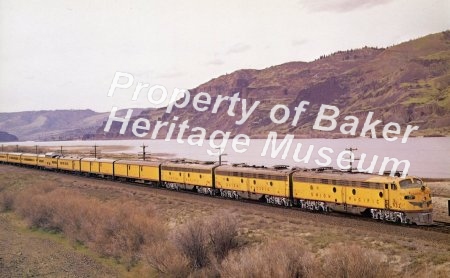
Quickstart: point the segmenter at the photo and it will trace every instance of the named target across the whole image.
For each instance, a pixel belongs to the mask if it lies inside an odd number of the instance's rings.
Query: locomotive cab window
[[[405,179],[401,181],[400,180],[400,184],[401,188],[419,188],[424,185],[422,181],[422,180],[415,178],[411,179]]]

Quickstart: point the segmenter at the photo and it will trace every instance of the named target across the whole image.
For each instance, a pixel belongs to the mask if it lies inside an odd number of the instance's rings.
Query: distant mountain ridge
[[[0,142],[13,142],[18,141],[18,138],[14,135],[10,134],[6,132],[0,131]]]
[[[256,101],[262,101],[248,121],[242,125],[235,125],[236,119],[225,114],[228,107],[222,107],[216,115],[207,112],[197,112],[192,106],[172,111],[171,115],[163,113],[165,109],[150,109],[134,115],[134,119],[143,117],[153,121],[162,120],[167,121],[176,116],[182,121],[188,120],[191,127],[197,126],[206,128],[209,133],[215,130],[231,131],[234,135],[243,133],[255,138],[265,138],[269,131],[276,131],[280,134],[294,134],[298,137],[308,138],[315,137],[329,138],[342,137],[338,128],[332,132],[317,131],[312,128],[320,106],[324,104],[337,106],[341,112],[337,123],[350,114],[359,118],[361,127],[368,112],[374,112],[374,118],[382,121],[381,127],[390,122],[395,122],[401,125],[403,130],[408,124],[421,127],[413,135],[436,136],[450,135],[450,31],[445,31],[383,49],[365,47],[361,49],[336,52],[311,62],[291,62],[261,70],[245,69],[221,76],[190,90],[192,99],[196,93],[208,92],[214,100],[219,95],[231,96],[237,92],[251,104]],[[274,124],[269,117],[270,109],[277,104],[287,105],[292,113],[297,105],[302,99],[310,102],[306,115],[301,116],[297,125],[292,127],[290,120],[283,124]],[[131,132],[130,124],[124,136],[119,134],[120,124],[116,123],[108,133],[103,132],[103,126],[97,130],[97,138],[135,138]],[[161,138],[165,137],[166,128],[159,133]],[[235,108],[240,111],[240,102]]]
[[[61,140],[90,139],[94,138],[97,130],[109,116],[109,113],[100,113],[88,109],[84,110],[51,110],[35,111],[0,113],[0,130],[16,135],[22,141],[31,140],[38,141]],[[137,111],[143,111],[138,109]]]
[[[338,128],[332,132],[317,131],[311,128],[321,104],[335,105],[341,111],[337,122],[341,124],[344,117],[350,115],[358,117],[362,126],[368,112],[374,112],[374,119],[381,119],[382,125],[392,122],[399,123],[403,128],[407,125],[418,125],[420,129],[414,132],[414,136],[450,136],[450,30],[403,43],[385,49],[365,47],[360,49],[337,52],[333,54],[323,56],[312,62],[290,62],[260,70],[250,69],[242,69],[213,79],[190,90],[192,99],[197,93],[206,92],[212,96],[212,104],[218,95],[233,96],[237,91],[249,106],[256,101],[261,102],[250,118],[242,125],[235,125],[236,118],[228,116],[226,112],[228,107],[222,105],[217,114],[196,111],[191,105],[182,109],[176,109],[169,114],[165,113],[165,108],[134,109],[132,120],[143,117],[153,122],[158,120],[169,121],[175,116],[179,118],[178,123],[188,119],[191,127],[204,127],[209,134],[215,130],[229,131],[234,135],[243,133],[255,138],[266,138],[269,131],[276,131],[280,134],[293,134],[300,138],[331,138],[342,137]],[[16,135],[21,140],[121,139],[137,139],[132,133],[130,123],[124,135],[119,134],[121,123],[114,123],[108,133],[103,131],[110,113],[98,113],[91,110],[55,110],[7,113],[0,113],[0,130]],[[269,117],[270,109],[277,104],[288,105],[292,117],[285,124],[274,124]],[[291,126],[293,109],[303,100],[311,102],[306,113],[301,116],[296,126]],[[168,128],[162,127],[159,133],[159,138],[165,138]],[[237,103],[235,111],[241,111],[241,104]],[[126,109],[116,116],[125,115]]]

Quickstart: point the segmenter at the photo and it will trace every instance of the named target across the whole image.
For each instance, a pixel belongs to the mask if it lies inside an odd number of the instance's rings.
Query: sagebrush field
[[[0,217],[9,228],[0,232],[6,236],[0,240],[6,242],[12,238],[7,235],[24,224],[29,233],[50,235],[49,239],[62,245],[61,240],[68,243],[76,253],[82,251],[97,263],[94,276],[108,276],[227,277],[385,277],[389,276],[446,277],[450,272],[450,244],[448,234],[444,234],[399,226],[297,211],[136,186],[108,181],[0,165]],[[5,258],[0,263],[11,276],[22,275],[13,271],[25,268],[10,266],[19,262],[8,255],[11,250],[1,250],[0,257]],[[449,198],[448,183],[439,183],[436,189],[441,199]],[[54,265],[53,269],[55,276],[68,274]],[[34,273],[38,275],[46,274],[37,269]]]

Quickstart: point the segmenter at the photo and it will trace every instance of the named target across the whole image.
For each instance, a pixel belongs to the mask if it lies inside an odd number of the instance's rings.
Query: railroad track
[[[428,226],[424,226],[401,224],[393,222],[387,221],[382,221],[359,215],[346,214],[337,212],[327,212],[313,211],[296,207],[289,207],[278,205],[270,204],[263,202],[255,200],[247,199],[236,199],[228,198],[216,195],[214,196],[205,194],[201,194],[194,191],[180,190],[175,190],[149,184],[138,182],[126,181],[122,181],[122,183],[134,186],[138,186],[144,188],[149,188],[178,193],[183,194],[187,194],[209,198],[217,198],[217,199],[234,201],[256,205],[274,208],[280,211],[295,211],[305,213],[309,213],[319,215],[327,215],[328,217],[332,217],[346,219],[350,218],[359,221],[363,221],[368,222],[394,226],[399,227],[420,229],[423,230],[437,232],[446,234],[450,234],[450,223],[439,221],[434,221],[433,225]]]
[[[234,199],[218,196],[214,196],[198,193],[194,191],[180,190],[175,190],[147,183],[119,180],[115,180],[98,176],[88,176],[61,171],[57,172],[50,170],[46,172],[75,176],[83,178],[100,180],[105,181],[111,181],[120,184],[135,186],[142,188],[148,188],[177,193],[204,197],[206,198],[211,197],[223,200],[236,201],[238,202],[269,207],[276,209],[280,212],[283,211],[288,213],[290,211],[295,211],[303,213],[308,213],[318,215],[326,215],[330,217],[346,219],[354,219],[358,221],[361,221],[399,227],[418,229],[446,234],[450,234],[450,223],[439,221],[434,221],[433,225],[427,226],[423,226],[400,224],[392,222],[376,220],[369,217],[347,214],[336,212],[323,212],[313,211],[296,207],[288,207],[276,205],[254,200],[246,199]],[[26,169],[35,170],[35,168],[25,167]]]
[[[439,221],[433,221],[433,225],[429,226],[417,226],[417,228],[432,231],[443,233],[450,234],[450,223]]]

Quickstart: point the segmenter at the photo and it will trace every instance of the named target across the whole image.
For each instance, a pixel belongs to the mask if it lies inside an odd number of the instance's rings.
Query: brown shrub
[[[140,207],[136,204],[128,202],[118,205],[113,209],[109,208],[105,208],[106,214],[110,216],[102,219],[102,225],[97,231],[96,240],[97,242],[96,247],[101,253],[116,257],[127,257],[129,262],[134,263],[138,261],[143,246],[150,245],[163,239],[166,233],[165,226],[159,220],[149,207]]]
[[[189,222],[172,232],[172,238],[174,246],[189,260],[191,269],[199,269],[204,268],[212,264],[217,265],[223,260],[230,251],[239,245],[237,240],[238,232],[238,226],[233,217],[225,213],[221,213],[211,216],[205,219],[200,219]]]
[[[222,261],[220,272],[221,277],[309,277],[313,277],[317,268],[314,262],[314,258],[311,252],[305,249],[304,244],[299,242],[284,240],[278,240],[252,247],[246,248],[238,252],[231,252],[229,256]]]
[[[174,245],[171,241],[160,241],[150,246],[145,248],[144,253],[144,257],[147,263],[151,265],[155,268],[162,274],[171,277],[188,277],[193,270],[190,266],[189,259],[184,256]]]
[[[0,192],[0,212],[5,212],[9,211],[13,209],[14,201],[14,195],[12,192],[6,191],[2,191],[4,192]]]
[[[191,267],[197,269],[202,268],[208,265],[211,259],[208,256],[208,234],[206,228],[203,221],[199,220],[195,220],[190,222],[189,222],[178,229],[173,233],[173,240],[175,245],[178,249],[190,262]]]
[[[83,243],[101,254],[123,260],[130,266],[134,265],[138,260],[144,245],[149,245],[162,239],[166,233],[165,226],[161,223],[151,207],[146,207],[136,203],[119,201],[106,203],[100,201],[66,189],[57,189],[49,190],[45,188],[38,189],[31,187],[19,195],[17,203],[17,212],[26,219],[31,227],[63,232],[68,238]]]
[[[228,214],[222,214],[210,219],[209,219],[207,227],[211,243],[211,247],[213,254],[218,261],[222,261],[226,257],[230,251],[238,246],[237,235],[238,237],[238,228],[237,221],[233,217]]]
[[[373,250],[368,249],[357,245],[343,245],[337,244],[329,247],[324,256],[324,263],[322,269],[325,277],[363,277],[368,278],[383,277],[387,277],[391,276],[389,264],[383,260],[383,255]]]
[[[42,228],[50,230],[59,231],[61,230],[59,226],[53,221],[53,217],[57,209],[52,203],[48,202],[47,196],[45,196],[46,193],[40,190],[35,187],[30,187],[30,188],[20,193],[17,198],[15,207],[18,213],[27,220],[30,227],[35,228]]]

